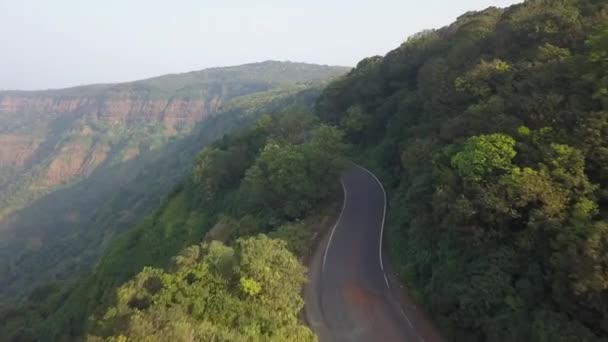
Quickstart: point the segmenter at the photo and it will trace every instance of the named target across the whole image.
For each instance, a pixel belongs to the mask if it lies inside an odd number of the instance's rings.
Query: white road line
[[[415,334],[418,339],[422,342],[426,342],[424,338],[417,332],[412,323],[408,317],[405,313],[405,312],[402,307],[400,310],[400,311],[402,315],[406,320],[408,324]]]
[[[378,178],[369,170],[357,164],[353,163],[353,164],[362,169],[371,175],[376,181],[379,185],[383,193],[384,197],[384,207],[381,228],[379,246],[379,261],[381,270],[383,273],[387,287],[390,288],[388,280],[384,270],[383,263],[382,251],[383,243],[383,237],[385,222],[387,207],[387,196],[384,188],[382,184]]]
[[[379,244],[379,260],[380,268],[383,274],[386,285],[390,290],[390,285],[383,264],[382,250],[383,246],[383,236],[386,216],[387,208],[387,194],[382,184],[375,174],[366,168],[355,163],[351,162],[354,165],[365,171],[371,175],[379,185],[384,195],[384,205]],[[322,269],[324,271],[328,251],[335,231],[340,222],[343,213],[346,206],[347,196],[347,190],[342,180],[340,180],[343,188],[344,198],[342,210],[335,225],[332,230],[324,255]],[[400,308],[400,312],[416,335],[421,342],[425,342],[425,339],[417,333],[411,321],[402,308]]]
[[[387,207],[387,196],[384,188],[382,184],[378,178],[369,170],[357,164],[352,163],[362,169],[371,175],[376,181],[379,185],[383,192],[384,196],[384,208],[381,229],[379,247],[379,259],[380,267],[382,271],[386,285],[390,290],[390,286],[385,270],[384,272],[382,253],[383,239],[383,235],[386,215]],[[413,329],[417,336],[420,341],[425,342],[424,338],[423,338],[416,332],[412,323],[408,316],[406,314],[402,307],[400,311],[403,316],[407,322],[411,329]]]
[[[337,221],[334,226],[330,235],[324,254],[322,266],[322,272],[324,272],[328,251],[330,247],[333,237],[334,234],[339,224],[345,208],[346,207],[347,197],[348,193],[343,181],[341,179],[340,181],[341,185],[342,185],[344,197],[343,204],[342,208]]]
[[[413,329],[413,325],[412,323],[408,317],[405,313],[403,309],[401,309],[401,312],[403,316],[406,320],[409,326]]]

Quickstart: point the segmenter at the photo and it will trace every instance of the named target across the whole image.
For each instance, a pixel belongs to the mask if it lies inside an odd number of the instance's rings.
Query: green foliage
[[[241,278],[240,281],[241,290],[246,294],[250,296],[254,296],[258,294],[262,289],[261,285],[256,281],[250,278]]]
[[[218,192],[234,187],[238,183],[255,156],[248,146],[236,146],[231,146],[226,150],[215,147],[209,147],[202,150],[197,159],[193,173],[194,182],[202,185],[203,190],[211,200]]]
[[[329,85],[319,99],[317,109],[322,121],[341,125],[359,155],[365,157],[383,177],[389,198],[388,238],[391,253],[403,279],[410,284],[450,340],[461,341],[606,341],[608,304],[606,261],[608,210],[608,145],[606,83],[607,30],[605,2],[589,0],[543,1],[526,1],[505,9],[490,8],[483,11],[466,13],[444,29],[420,33],[373,63],[366,61],[346,76]]]
[[[245,207],[256,212],[261,212],[271,218],[268,223],[275,226],[281,220],[287,219],[291,220],[300,219],[309,214],[314,207],[329,196],[335,188],[335,182],[331,181],[337,179],[341,168],[343,154],[346,150],[346,146],[342,141],[343,134],[338,130],[330,126],[322,125],[313,130],[311,141],[301,144],[293,144],[280,139],[269,139],[252,166],[247,170],[240,189],[240,196]]]
[[[608,66],[608,28],[605,27],[593,35],[586,41],[586,43],[590,51],[588,56],[588,60],[590,72],[588,76],[596,86],[594,94],[594,98],[605,99],[608,97],[608,73],[605,71]]]
[[[29,109],[18,112],[3,111],[0,115],[0,142],[19,159],[31,152],[32,156],[22,165],[5,165],[7,156],[3,153],[0,171],[0,297],[0,302],[16,302],[24,299],[31,290],[48,282],[64,282],[88,274],[117,235],[134,226],[159,206],[174,187],[188,175],[199,151],[210,143],[250,125],[263,115],[277,116],[286,112],[309,112],[324,83],[333,77],[346,72],[348,68],[271,61],[226,68],[218,68],[127,83],[99,85],[35,92],[0,92],[1,101],[16,101]],[[232,146],[216,145],[212,160],[220,169],[209,179],[205,197],[210,198],[239,182],[242,174],[256,154],[242,144]],[[49,182],[49,168],[53,161],[61,162],[53,171],[58,183]],[[183,101],[200,101],[194,106],[179,105]],[[49,111],[47,106],[36,106],[42,101],[57,109]],[[200,104],[201,109],[191,110]]]
[[[515,145],[515,140],[509,136],[501,134],[494,134],[490,135],[475,136],[468,139],[464,146],[462,151],[458,152],[451,160],[452,164],[457,170],[459,174],[463,179],[474,182],[478,182],[497,171],[507,171],[512,167],[511,160],[516,156]]]
[[[218,239],[233,247],[210,243],[207,261],[217,274],[228,276],[234,271],[230,256],[240,237],[257,235],[263,232],[292,243],[297,241],[298,246],[310,246],[314,225],[300,226],[304,231],[284,230],[279,234],[275,229],[299,224],[286,216],[258,210],[241,200],[246,174],[263,160],[271,164],[278,162],[263,154],[263,148],[271,142],[279,142],[297,151],[299,158],[313,158],[306,165],[323,162],[318,168],[307,167],[297,180],[277,169],[265,175],[283,180],[284,187],[293,188],[299,181],[324,190],[311,197],[308,193],[290,194],[290,200],[310,209],[306,214],[315,214],[335,198],[341,166],[339,155],[345,148],[340,130],[319,124],[317,119],[304,111],[318,92],[306,86],[304,90],[282,94],[273,91],[265,101],[263,93],[250,98],[253,108],[247,107],[248,100],[233,104],[221,115],[202,125],[200,132],[173,146],[170,156],[182,158],[176,161],[168,156],[158,158],[143,169],[151,171],[139,175],[141,189],[131,195],[136,198],[147,188],[150,192],[166,177],[182,179],[156,211],[116,238],[111,235],[103,236],[108,246],[92,273],[69,287],[60,287],[54,300],[34,302],[33,298],[14,310],[22,310],[22,315],[11,314],[12,308],[7,309],[10,318],[0,330],[1,336],[28,341],[42,339],[75,340],[88,333],[107,335],[104,325],[93,327],[90,323],[102,319],[109,309],[117,306],[116,290],[146,266],[157,270],[168,267],[173,256],[188,245]],[[166,327],[168,336],[181,338],[191,331],[200,331],[201,336],[216,336],[220,340],[238,340],[239,333],[192,320],[189,312],[170,310],[150,313],[145,317],[138,315],[129,316],[132,339],[145,339],[143,333],[161,326]],[[293,309],[301,307],[301,299],[282,295],[269,275],[258,274],[257,264],[243,265],[243,274],[230,280],[230,289],[250,299],[272,301]],[[270,340],[310,340],[310,331],[299,324],[274,326]],[[102,223],[120,225],[112,220],[123,201],[118,194],[104,215]],[[190,248],[177,258],[177,265],[190,264],[202,254],[194,248]],[[281,280],[284,286],[298,287],[294,293],[300,293],[299,277],[293,276],[289,281]],[[259,188],[256,194],[261,198],[272,198],[276,189]],[[143,308],[150,305],[150,297],[135,298],[133,303]],[[288,242],[268,242],[265,246],[284,250]],[[258,334],[260,328],[254,323],[247,327],[246,336]],[[223,135],[247,124],[251,127],[236,134]],[[92,228],[91,243],[97,249],[95,234],[104,233]],[[193,165],[192,177],[187,177],[181,169]],[[199,159],[195,158],[196,152],[212,139],[216,141],[199,151]],[[275,212],[282,213],[288,210],[281,202]],[[282,254],[272,255],[277,261],[284,260]],[[279,312],[270,312],[262,313],[270,317]],[[151,198],[148,208],[159,198]],[[271,290],[277,297],[267,297]],[[255,305],[250,305],[247,310],[254,310]],[[138,221],[136,216],[128,222]]]
[[[361,132],[365,125],[366,116],[360,106],[354,106],[349,108],[344,118],[341,120],[340,125],[345,128],[348,132],[357,133]]]
[[[482,60],[480,64],[476,66],[462,77],[456,78],[455,83],[455,88],[460,91],[467,91],[477,96],[486,97],[492,94],[496,91],[495,87],[502,81],[504,81],[504,75],[510,71],[512,67],[507,62],[500,60],[495,60],[488,62]]]
[[[270,234],[271,237],[281,239],[287,242],[287,246],[291,252],[297,255],[303,255],[310,251],[310,246],[313,235],[313,232],[302,222],[297,222],[295,223],[289,223],[281,226],[274,232]]]
[[[108,309],[103,317],[96,324],[97,335],[109,339],[148,340],[251,341],[312,341],[317,340],[310,330],[299,323],[297,316],[303,305],[299,292],[305,280],[304,269],[287,249],[284,241],[271,239],[261,235],[256,237],[238,240],[234,249],[217,242],[187,248],[177,259],[177,264],[171,272],[148,267],[118,289],[116,304]]]
[[[241,191],[245,200],[259,210],[268,210],[276,212],[275,216],[282,215],[293,218],[300,218],[309,210],[311,203],[307,195],[311,189],[312,184],[308,184],[307,170],[306,166],[307,160],[299,147],[292,145],[281,145],[277,142],[271,141],[262,149],[259,157],[253,167],[247,171]]]

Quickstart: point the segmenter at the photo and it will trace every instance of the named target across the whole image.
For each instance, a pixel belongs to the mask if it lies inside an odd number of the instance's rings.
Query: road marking
[[[383,273],[387,287],[390,289],[390,286],[386,274],[384,270],[382,253],[383,243],[383,237],[387,207],[387,196],[384,188],[382,184],[375,174],[370,171],[364,167],[354,163],[353,164],[370,174],[375,180],[379,185],[383,193],[384,197],[384,207],[381,228],[379,246],[379,261],[381,270]]]
[[[405,313],[403,309],[401,309],[401,312],[403,316],[406,320],[408,324],[412,329],[414,328],[412,323],[408,317]]]
[[[379,260],[380,268],[383,274],[384,279],[387,286],[390,290],[390,284],[383,265],[382,251],[383,245],[383,236],[386,216],[387,208],[387,194],[382,184],[375,174],[366,168],[352,162],[350,163],[368,173],[373,177],[380,187],[384,196],[384,204],[380,235],[379,248]],[[322,272],[324,272],[328,252],[335,232],[340,222],[346,206],[348,193],[346,188],[342,179],[340,181],[343,189],[344,197],[342,209],[330,235],[323,257]],[[424,338],[416,331],[413,324],[401,306],[400,312],[420,342],[426,342]],[[399,286],[403,288],[403,284]]]
[[[400,312],[406,320],[408,324],[413,331],[417,338],[422,342],[426,342],[424,338],[417,332],[412,323],[408,317],[405,313],[405,312],[402,307],[400,311]]]
[[[341,185],[342,185],[344,197],[343,204],[342,208],[337,221],[334,226],[330,235],[324,254],[322,266],[322,272],[324,272],[328,251],[330,247],[333,237],[334,234],[339,224],[345,208],[346,207],[347,197],[348,193],[343,181],[341,179],[340,181]]]
[[[390,289],[390,284],[386,275],[387,274],[383,272],[384,279],[386,284],[389,289]]]
[[[383,240],[383,235],[386,215],[387,207],[387,197],[386,192],[382,184],[375,174],[369,170],[357,164],[353,163],[353,164],[362,169],[371,175],[376,181],[379,185],[384,195],[384,208],[382,221],[381,226],[380,238],[379,247],[379,259],[380,267],[382,271],[386,285],[390,290],[390,285],[385,271],[384,271],[382,254]],[[410,327],[414,332],[418,338],[421,342],[425,342],[425,339],[417,332],[408,316],[406,315],[404,310],[400,307],[400,311]]]

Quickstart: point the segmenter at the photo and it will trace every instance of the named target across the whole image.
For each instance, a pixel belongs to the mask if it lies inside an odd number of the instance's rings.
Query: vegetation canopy
[[[503,9],[493,8],[464,14],[448,27],[419,33],[383,57],[366,59],[346,76],[328,85],[318,102],[316,110],[322,121],[341,126],[358,154],[381,175],[389,194],[388,243],[403,280],[415,289],[415,293],[450,339],[457,341],[599,341],[608,337],[608,131],[606,65],[608,53],[608,5],[600,0],[529,1]]]

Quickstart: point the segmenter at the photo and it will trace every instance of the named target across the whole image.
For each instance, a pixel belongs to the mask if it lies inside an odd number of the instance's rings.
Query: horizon
[[[426,29],[436,29],[448,25],[465,12],[482,10],[488,7],[502,7],[521,2],[512,0],[466,0],[456,3],[434,0],[423,2],[388,0],[382,2],[362,0],[349,3],[347,8],[339,3],[281,1],[273,0],[259,4],[252,4],[243,0],[233,0],[219,4],[208,1],[183,0],[172,4],[139,0],[126,3],[115,0],[93,5],[70,0],[60,0],[52,3],[37,0],[0,3],[0,30],[11,33],[0,38],[4,50],[0,57],[0,91],[15,91],[60,89],[93,84],[125,83],[170,74],[175,74],[212,68],[247,64],[270,60],[299,62],[322,65],[353,66],[366,57],[385,54],[396,48],[411,35]]]
[[[304,64],[324,67],[337,68],[353,68],[356,66],[337,65],[321,64],[297,61],[283,60],[262,60],[264,61],[250,62],[246,62],[241,64],[217,66],[212,66],[201,69],[155,75],[149,77],[137,79],[114,82],[92,83],[79,84],[65,87],[33,89],[0,89],[0,93],[9,93],[16,92],[14,93],[27,92],[37,92],[54,91],[67,90],[75,88],[101,86],[109,86],[126,84],[145,81],[162,77],[169,76],[185,75],[186,74],[216,69],[223,69],[240,67],[257,64],[261,64],[270,62],[277,63],[283,63]]]

